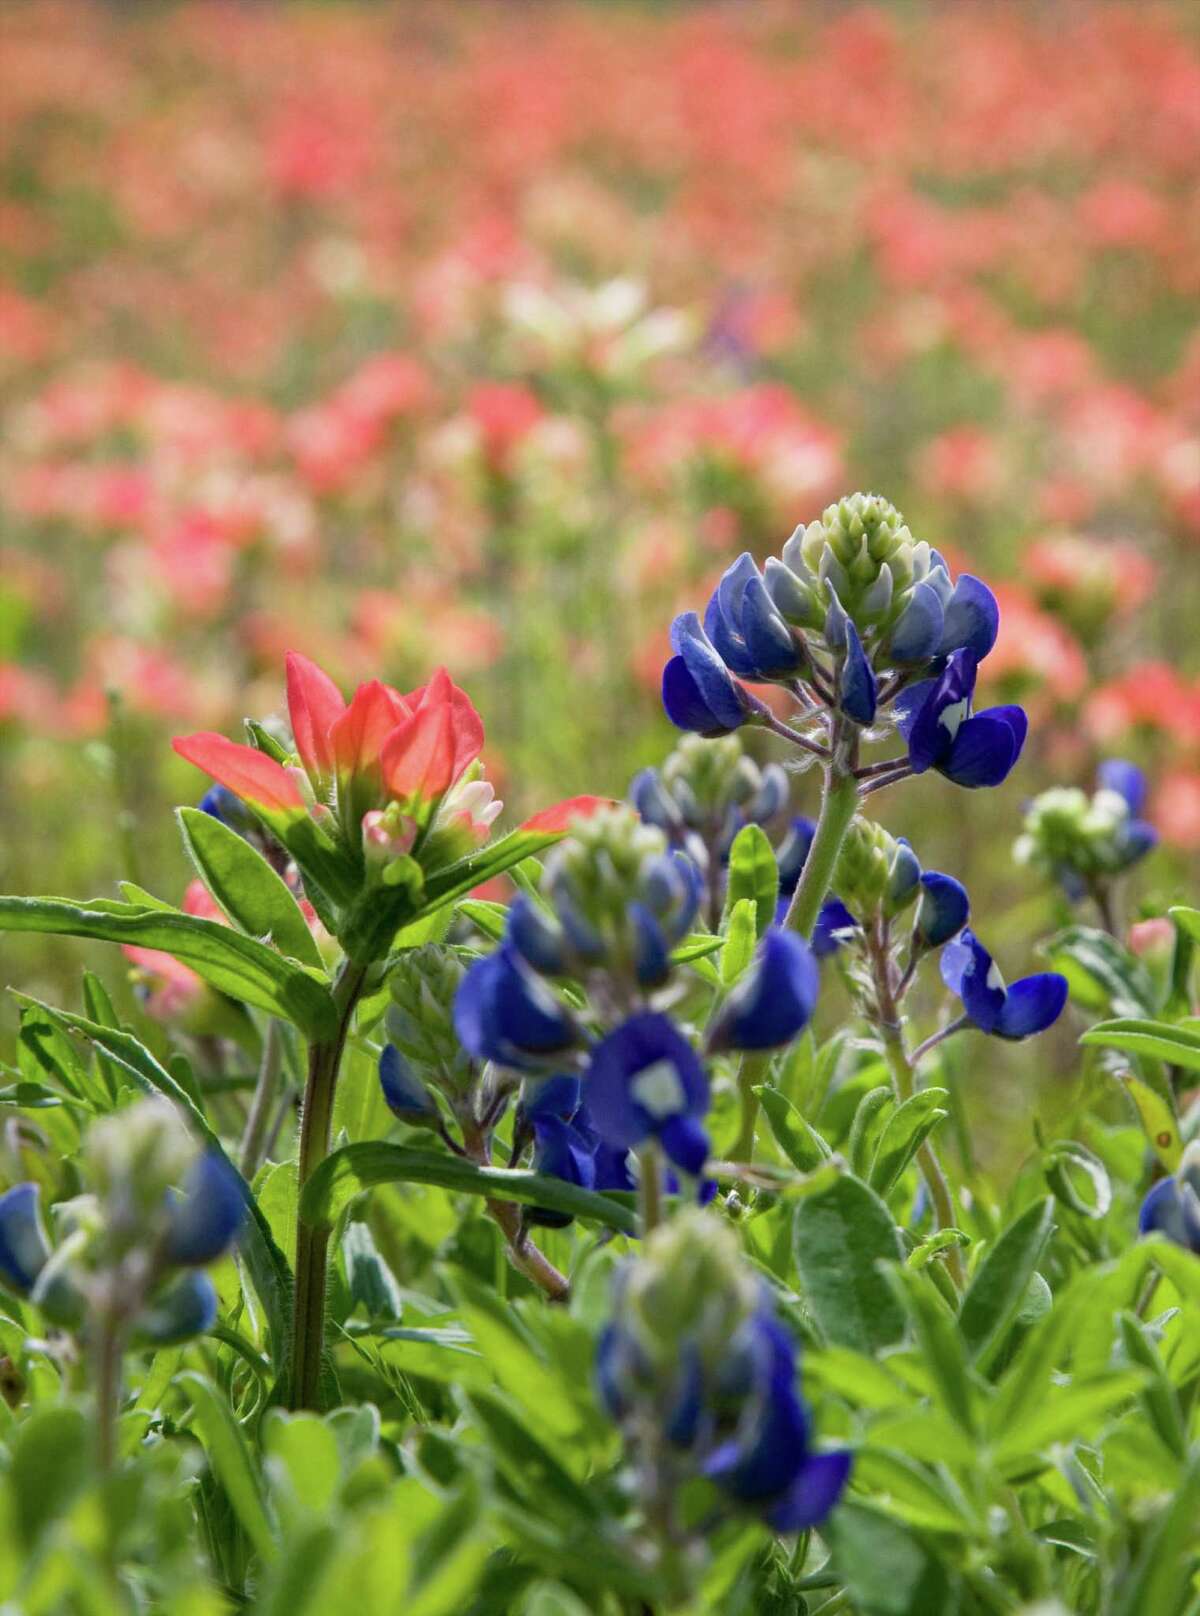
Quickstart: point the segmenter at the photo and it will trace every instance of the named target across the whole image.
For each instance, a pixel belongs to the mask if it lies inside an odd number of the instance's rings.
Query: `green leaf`
[[[532,831],[518,828],[494,843],[430,876],[426,881],[421,913],[428,913],[467,894],[477,886],[512,869],[525,859],[561,841],[566,831]]]
[[[904,1330],[904,1313],[876,1267],[880,1261],[899,1261],[902,1255],[898,1231],[883,1202],[861,1181],[845,1173],[828,1188],[799,1201],[794,1222],[795,1261],[801,1288],[816,1323],[826,1341],[870,1355],[901,1338]]]
[[[888,1264],[881,1272],[912,1322],[915,1334],[932,1379],[935,1398],[964,1431],[974,1434],[977,1424],[975,1403],[966,1357],[965,1344],[952,1313],[928,1275],[905,1266]]]
[[[6,1476],[9,1508],[19,1541],[27,1554],[32,1553],[45,1533],[63,1517],[88,1478],[93,1437],[88,1421],[77,1408],[54,1406],[34,1409],[16,1429]]]
[[[874,1508],[855,1502],[843,1502],[821,1529],[830,1541],[834,1571],[850,1596],[853,1610],[863,1616],[958,1616],[961,1606],[958,1594],[941,1562],[916,1532]]]
[[[1173,1457],[1182,1460],[1186,1458],[1187,1440],[1185,1424],[1178,1395],[1168,1376],[1157,1348],[1146,1326],[1133,1313],[1125,1312],[1120,1317],[1119,1326],[1123,1348],[1130,1364],[1146,1371],[1147,1377],[1140,1399],[1150,1424]]]
[[[1095,1154],[1076,1141],[1060,1140],[1047,1147],[1043,1157],[1043,1171],[1050,1188],[1058,1200],[1080,1215],[1092,1220],[1101,1220],[1107,1215],[1112,1203],[1112,1188],[1107,1169]],[[1079,1182],[1081,1177],[1091,1189],[1090,1198],[1082,1189]]]
[[[1095,928],[1076,925],[1067,928],[1040,946],[1054,968],[1067,977],[1072,998],[1087,1009],[1106,1009],[1119,1016],[1151,1015],[1156,1007],[1156,995],[1152,977],[1144,964],[1108,932]]]
[[[35,932],[95,939],[165,951],[187,965],[219,991],[295,1023],[309,1038],[328,1038],[336,1026],[336,1011],[330,992],[301,967],[284,959],[277,952],[221,923],[171,910],[141,907],[107,900],[92,900],[81,904],[66,899],[0,897],[0,931]]]
[[[195,1425],[203,1442],[210,1465],[225,1491],[239,1523],[261,1558],[267,1562],[273,1559],[279,1550],[266,1513],[264,1503],[245,1443],[225,1400],[204,1377],[192,1371],[186,1371],[177,1377],[176,1386],[188,1396],[193,1408]]]
[[[927,1087],[900,1104],[886,1122],[880,1135],[868,1176],[869,1185],[884,1198],[899,1180],[932,1130],[950,1113],[942,1104],[949,1099],[948,1090]]]
[[[1125,1052],[1149,1057],[1192,1070],[1200,1070],[1200,1029],[1193,1024],[1179,1024],[1140,1018],[1119,1018],[1098,1023],[1081,1036],[1080,1041],[1083,1045],[1115,1048]]]
[[[973,1359],[985,1366],[1006,1336],[1021,1309],[1038,1262],[1051,1233],[1054,1201],[1048,1196],[1025,1210],[1001,1235],[978,1267],[960,1306],[959,1325]]]
[[[292,893],[270,864],[241,836],[212,815],[195,808],[185,807],[176,810],[185,846],[209,892],[231,922],[249,936],[271,944],[283,954],[324,972],[324,962],[313,935]]]
[[[510,1406],[494,1393],[476,1390],[464,1392],[462,1400],[485,1437],[499,1466],[516,1489],[536,1505],[539,1513],[549,1513],[561,1518],[565,1515],[590,1523],[600,1520],[603,1511],[586,1485],[578,1482],[552,1450],[517,1417]]]
[[[919,1527],[964,1536],[981,1535],[979,1522],[966,1508],[963,1502],[931,1472],[910,1458],[868,1444],[854,1452],[853,1482],[856,1489],[866,1489],[874,1505]]]
[[[759,825],[752,823],[744,826],[737,834],[730,849],[725,909],[727,915],[732,913],[740,901],[748,900],[754,905],[756,937],[762,937],[774,920],[779,894],[779,877],[776,857],[769,838]]]
[[[1101,1418],[1126,1402],[1141,1389],[1146,1377],[1140,1370],[1118,1370],[1100,1374],[1085,1381],[1064,1387],[1052,1385],[1046,1390],[1036,1406],[1029,1409],[1018,1426],[1002,1435],[992,1452],[996,1464],[1010,1474],[1020,1474],[1031,1456],[1060,1443],[1084,1436],[1090,1443],[1097,1443],[1100,1434],[1098,1428]]]
[[[1153,1529],[1146,1534],[1144,1546],[1136,1564],[1122,1584],[1112,1607],[1113,1616],[1138,1616],[1196,1609],[1194,1600],[1188,1600],[1187,1590],[1194,1577],[1200,1543],[1196,1528],[1200,1515],[1200,1453],[1196,1453],[1173,1496],[1161,1513]]]
[[[331,1153],[310,1177],[301,1196],[300,1217],[312,1227],[330,1226],[344,1207],[361,1192],[380,1183],[407,1182],[430,1184],[455,1192],[550,1208],[633,1235],[637,1232],[637,1219],[631,1207],[611,1195],[599,1194],[526,1169],[483,1168],[446,1153],[380,1142],[361,1142]]]
[[[721,983],[727,987],[737,981],[752,959],[757,939],[756,935],[754,905],[750,899],[741,899],[730,911],[720,965]]]
[[[778,1090],[768,1085],[761,1085],[754,1088],[774,1137],[788,1160],[800,1171],[806,1173],[814,1170],[833,1155],[830,1147],[810,1126],[786,1097]]]
[[[489,901],[465,899],[458,903],[456,911],[469,921],[491,941],[498,942],[502,940],[506,927],[507,905]]]

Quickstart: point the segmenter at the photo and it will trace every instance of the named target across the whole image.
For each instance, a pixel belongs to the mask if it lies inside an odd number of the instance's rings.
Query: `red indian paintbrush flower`
[[[461,858],[487,839],[501,808],[478,760],[484,738],[483,723],[469,698],[440,667],[425,685],[406,693],[375,679],[359,686],[348,703],[334,682],[309,659],[293,651],[287,655],[287,700],[295,750],[294,765],[212,732],[176,738],[173,748],[247,803],[292,852],[302,867],[319,857],[324,863],[313,872],[321,885],[337,863],[348,876],[347,853],[358,872],[365,865],[389,884],[412,879],[411,854],[425,873]],[[521,828],[537,832],[563,833],[571,818],[591,812],[605,799],[578,797],[543,811]]]

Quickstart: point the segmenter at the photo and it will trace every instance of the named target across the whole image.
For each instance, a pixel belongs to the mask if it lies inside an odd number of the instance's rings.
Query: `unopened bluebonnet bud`
[[[132,1336],[133,1345],[156,1346],[175,1345],[207,1332],[215,1323],[218,1310],[218,1297],[212,1282],[205,1273],[185,1272],[162,1288],[137,1315]]]
[[[744,751],[740,737],[731,735],[707,742],[698,736],[684,736],[659,769],[643,769],[630,784],[630,800],[644,821],[665,831],[673,845],[697,858],[697,838],[704,856],[724,857],[737,832],[747,823],[765,823],[784,810],[788,797],[787,775],[777,763],[760,766]]]
[[[965,887],[953,877],[937,871],[925,871],[920,876],[921,890],[913,935],[922,948],[931,949],[942,947],[961,931],[969,918],[969,900]]]
[[[1139,1214],[1139,1229],[1142,1234],[1160,1232],[1174,1243],[1200,1256],[1200,1141],[1193,1141],[1184,1151],[1177,1172],[1157,1182],[1145,1198]]]
[[[969,928],[943,949],[940,962],[943,979],[947,987],[962,999],[964,1011],[971,1024],[982,1031],[1016,1041],[1041,1032],[1057,1020],[1066,1003],[1068,988],[1066,978],[1055,972],[1033,974],[1007,986],[992,957]]]
[[[754,710],[754,704],[748,693],[732,675],[711,643],[695,613],[688,613],[676,618],[671,631],[672,644],[676,653],[665,665],[662,682],[662,700],[667,715],[678,728],[709,736],[723,735],[735,730],[748,720]]]
[[[454,949],[436,943],[406,951],[388,977],[391,999],[384,1021],[389,1042],[379,1071],[386,1101],[399,1116],[404,1109],[412,1113],[402,1119],[411,1123],[422,1112],[430,1119],[437,1118],[437,1106],[427,1091],[429,1086],[441,1092],[456,1111],[471,1098],[479,1074],[476,1061],[460,1040],[455,1023],[455,1000],[468,969]]]
[[[1098,789],[1090,797],[1079,788],[1061,787],[1044,791],[1030,803],[1013,852],[1017,862],[1035,869],[1059,883],[1071,898],[1078,899],[1126,871],[1155,847],[1159,838],[1154,827],[1139,817],[1147,794],[1144,776],[1132,763],[1110,759],[1098,770]]]
[[[707,1041],[709,1049],[755,1051],[782,1047],[791,1041],[810,1022],[819,994],[819,971],[810,945],[793,933],[773,927],[765,934],[751,963],[725,999],[711,1025]]]
[[[723,576],[708,605],[703,628],[718,655],[732,674],[755,681],[788,680],[806,671],[807,659],[802,640],[791,628],[773,602],[751,554],[744,552]]]
[[[878,822],[856,818],[847,831],[835,875],[835,887],[838,894],[861,920],[877,914],[889,920],[900,914],[916,900],[921,874],[919,859],[906,840],[893,837]]]
[[[407,1058],[392,1044],[387,1044],[380,1055],[379,1072],[381,1088],[388,1107],[401,1121],[412,1127],[439,1129],[441,1118],[436,1101],[417,1076]]]

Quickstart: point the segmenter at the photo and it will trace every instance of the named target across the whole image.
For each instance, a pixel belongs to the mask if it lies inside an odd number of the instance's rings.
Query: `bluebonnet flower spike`
[[[1068,988],[1067,979],[1058,973],[1040,973],[1023,978],[1006,987],[996,964],[971,930],[966,929],[958,941],[946,945],[941,956],[941,971],[945,984],[962,998],[964,1009],[971,1023],[982,1031],[1015,1041],[1041,1032],[1057,1020],[1066,1003]]]

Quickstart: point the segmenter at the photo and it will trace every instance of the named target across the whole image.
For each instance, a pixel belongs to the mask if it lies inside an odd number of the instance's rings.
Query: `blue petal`
[[[681,816],[676,805],[665,789],[658,771],[650,766],[639,771],[631,781],[628,793],[629,799],[644,822],[671,832],[677,831],[681,824]]]
[[[701,1123],[690,1115],[676,1115],[667,1119],[659,1129],[658,1136],[664,1152],[670,1162],[691,1178],[700,1177],[710,1152],[710,1140]]]
[[[760,787],[746,810],[748,819],[761,824],[773,819],[784,807],[788,801],[790,793],[787,772],[777,763],[769,763],[763,768]]]
[[[594,1047],[587,1069],[585,1099],[589,1116],[600,1137],[609,1144],[627,1149],[635,1148],[658,1133],[671,1114],[702,1116],[708,1107],[708,1080],[697,1054],[666,1016],[649,1011],[634,1015]],[[651,1110],[633,1092],[639,1076],[660,1064],[670,1069]],[[671,1072],[677,1093],[674,1105],[670,1105]]]
[[[242,1178],[224,1156],[208,1149],[198,1156],[189,1172],[182,1196],[173,1200],[170,1207],[168,1229],[164,1245],[165,1254],[172,1263],[183,1266],[201,1266],[223,1255],[235,1238],[246,1213],[246,1190]]]
[[[808,1455],[785,1496],[765,1512],[767,1523],[776,1532],[786,1534],[818,1527],[826,1518],[838,1502],[847,1483],[853,1462],[853,1453],[844,1449]]]
[[[595,1362],[595,1384],[599,1401],[611,1419],[619,1423],[630,1410],[632,1403],[629,1393],[636,1374],[636,1358],[626,1335],[616,1324],[609,1323],[603,1329],[597,1343]]]
[[[0,1197],[0,1281],[18,1294],[27,1295],[50,1256],[50,1250],[41,1222],[39,1204],[41,1187],[33,1182],[26,1182],[15,1186]]]
[[[1118,837],[1118,849],[1122,869],[1126,869],[1144,857],[1158,845],[1159,834],[1155,827],[1145,821],[1136,819],[1129,822]]]
[[[993,980],[993,959],[971,930],[963,930],[960,939],[944,948],[940,961],[943,980],[950,989],[960,995],[969,1019],[984,1032],[994,1032],[1006,998],[1004,985]]]
[[[852,621],[847,620],[846,627],[847,651],[839,673],[839,705],[845,714],[861,724],[868,725],[874,721],[877,704],[877,680],[863,648],[857,629]]]
[[[595,1151],[595,1187],[599,1192],[604,1190],[631,1192],[636,1189],[636,1181],[630,1169],[629,1148],[612,1146],[601,1141]]]
[[[952,655],[942,673],[928,690],[919,708],[913,709],[911,700],[920,686],[907,693],[900,722],[901,731],[908,741],[909,760],[914,772],[919,773],[942,764],[949,753],[957,732],[950,720],[953,714],[956,725],[964,723],[975,684],[976,662],[969,651],[958,651]]]
[[[1139,1215],[1139,1230],[1143,1235],[1159,1231],[1175,1243],[1200,1256],[1200,1201],[1194,1193],[1181,1186],[1177,1177],[1166,1177],[1153,1187],[1143,1202]]]
[[[746,587],[742,603],[741,624],[745,644],[756,673],[749,676],[768,679],[793,677],[805,668],[805,659],[790,629],[776,610],[760,577],[755,574]]]
[[[646,905],[635,902],[628,906],[634,934],[634,966],[638,983],[644,987],[659,986],[670,973],[669,947],[659,922]]]
[[[687,1344],[683,1349],[681,1366],[674,1404],[668,1412],[664,1424],[664,1432],[669,1442],[676,1447],[685,1449],[691,1447],[696,1440],[704,1413],[704,1377],[700,1356],[694,1344]]]
[[[1027,730],[1027,718],[1022,708],[1013,706],[988,709],[964,720],[947,753],[936,767],[954,783],[966,788],[995,787],[1005,780],[1020,756]]]
[[[703,702],[718,723],[727,731],[737,727],[745,720],[747,708],[745,700],[724,662],[713,647],[694,613],[686,613],[676,618],[672,626],[672,641],[693,680]]]
[[[902,737],[907,741],[926,702],[939,683],[940,676],[917,681],[905,687],[895,698],[893,707],[897,728]]]
[[[921,866],[918,858],[908,842],[901,838],[889,874],[886,897],[892,913],[899,913],[905,908],[913,896],[921,877]]]
[[[944,614],[942,604],[936,591],[926,581],[916,584],[909,601],[894,627],[889,640],[888,655],[892,662],[901,665],[922,663],[934,656],[943,631]]]
[[[526,893],[520,893],[511,901],[506,918],[506,939],[534,970],[550,975],[563,974],[567,965],[565,943],[561,930],[537,903]]]
[[[522,1110],[527,1120],[534,1124],[553,1119],[567,1124],[574,1120],[582,1102],[582,1085],[579,1078],[565,1074],[558,1074],[547,1078],[526,1080],[522,1093]]]
[[[158,1345],[170,1345],[188,1340],[211,1329],[217,1318],[218,1300],[214,1286],[206,1274],[193,1273],[180,1276],[139,1314],[134,1324],[135,1338],[143,1342]]]
[[[1142,770],[1130,761],[1119,759],[1110,759],[1102,762],[1097,772],[1098,782],[1101,788],[1115,792],[1123,798],[1133,816],[1138,815],[1144,806],[1147,792],[1146,778]]]
[[[760,1050],[779,1047],[791,1041],[810,1021],[819,994],[819,973],[811,947],[795,933],[772,927],[765,935],[752,962],[720,1008],[708,1038],[710,1049]]]
[[[517,1070],[538,1070],[546,1058],[574,1046],[578,1033],[568,1010],[550,993],[506,945],[493,954],[472,964],[457,991],[454,1007],[454,1027],[461,1044],[476,1060],[493,1060]]]
[[[915,929],[922,943],[928,948],[939,948],[963,929],[969,917],[969,899],[965,887],[954,878],[938,871],[926,871],[921,876],[922,893],[917,913]]]
[[[742,677],[755,678],[756,667],[742,630],[742,599],[749,579],[757,573],[753,558],[746,552],[726,571],[708,603],[704,617],[704,630],[717,654],[728,669]]]
[[[835,898],[829,898],[821,906],[812,935],[811,946],[814,957],[819,960],[834,955],[847,939],[845,934],[859,927],[857,920],[843,903]]]
[[[1059,973],[1049,972],[1036,974],[1017,980],[1009,986],[995,1029],[999,1036],[1010,1039],[1021,1039],[1041,1032],[1057,1020],[1065,1005],[1068,993],[1067,979]]]
[[[787,1384],[778,1376],[767,1389],[761,1408],[748,1433],[738,1436],[716,1449],[704,1466],[705,1474],[733,1497],[745,1504],[767,1503],[788,1491],[803,1467],[808,1452],[809,1426],[804,1407],[792,1384]]]
[[[737,717],[729,720],[724,706],[719,716],[707,703],[698,684],[680,656],[674,656],[665,665],[662,678],[662,700],[664,709],[670,721],[678,728],[711,738],[729,733],[743,722],[748,714],[740,709]]]
[[[959,649],[968,650],[978,662],[983,660],[994,646],[998,634],[999,610],[995,596],[982,581],[965,573],[959,577],[945,609],[943,631],[937,650],[939,655],[948,655]]]
[[[792,819],[787,835],[777,851],[777,858],[781,890],[789,894],[795,889],[815,835],[816,821],[803,816],[797,816]]]
[[[398,1048],[389,1042],[382,1051],[379,1063],[380,1084],[387,1106],[401,1120],[414,1126],[436,1122],[441,1119],[436,1103]]]

